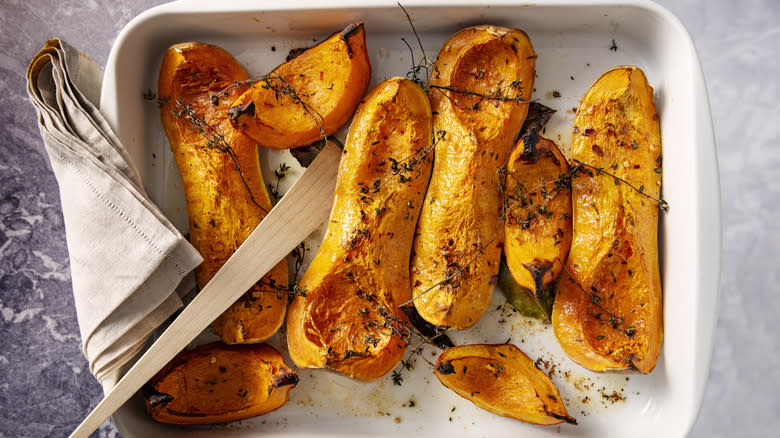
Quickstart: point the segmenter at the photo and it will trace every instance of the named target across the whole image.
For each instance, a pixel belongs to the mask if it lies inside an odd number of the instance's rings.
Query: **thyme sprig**
[[[504,196],[504,203],[503,207],[504,215],[519,204],[520,207],[524,207],[528,204],[527,195],[539,190],[544,199],[554,199],[562,191],[571,190],[573,179],[578,177],[583,173],[592,176],[594,172],[597,174],[609,176],[614,180],[616,184],[625,184],[632,189],[641,195],[654,201],[663,212],[668,212],[670,207],[667,201],[663,199],[653,197],[644,191],[644,186],[637,187],[623,178],[605,170],[574,159],[575,165],[570,167],[569,171],[565,174],[561,174],[559,178],[547,181],[542,181],[539,185],[529,189],[525,189],[522,184],[512,172],[508,172],[505,168],[499,169],[499,172],[513,178],[516,184],[508,192],[503,184],[499,187],[502,192],[510,194]],[[546,190],[545,187],[550,184],[555,184],[551,190]],[[512,202],[508,202],[511,198]]]
[[[486,94],[470,90],[461,89],[450,86],[444,86],[428,84],[428,89],[435,89],[441,92],[456,106],[462,109],[473,111],[479,110],[480,104],[485,101],[504,102],[514,102],[520,104],[526,104],[530,102],[522,97],[522,79],[516,79],[508,84],[497,88],[491,92]],[[462,99],[455,99],[450,93],[443,93],[446,91],[455,94],[476,97],[479,99],[473,104],[468,106],[461,103]],[[514,96],[508,91],[514,90],[518,93]]]
[[[274,204],[279,201],[283,195],[279,190],[279,185],[281,181],[287,174],[290,168],[291,167],[284,162],[279,164],[279,167],[273,172],[276,179],[275,184],[267,184],[269,194],[271,197]]]
[[[406,45],[410,52],[412,66],[405,76],[429,93],[432,88],[441,92],[457,106],[463,109],[475,111],[479,109],[480,104],[485,101],[526,103],[530,103],[522,97],[522,80],[518,78],[507,85],[502,86],[489,93],[482,93],[471,90],[460,89],[450,86],[435,85],[420,78],[421,73],[425,72],[425,77],[430,78],[432,72],[438,77],[438,70],[436,64],[427,57],[420,37],[407,10],[398,1],[397,4],[404,13],[414,35],[421,53],[421,62],[415,62],[414,50],[404,37],[400,40]],[[451,93],[479,98],[473,105],[467,106],[460,103],[461,99],[455,100]],[[518,95],[504,94],[512,90],[516,91]]]
[[[215,106],[219,104],[220,96],[227,98],[233,89],[237,87],[258,85],[264,89],[273,91],[276,99],[278,101],[285,97],[289,98],[294,105],[300,106],[305,113],[310,117],[317,127],[323,141],[327,141],[327,136],[324,130],[324,116],[317,111],[312,105],[307,102],[304,98],[309,97],[308,93],[301,93],[297,91],[293,85],[277,73],[272,72],[260,77],[251,78],[243,81],[236,81],[211,96],[212,102]]]
[[[668,212],[670,207],[667,201],[660,198],[656,198],[644,192],[644,186],[637,187],[626,180],[607,171],[602,168],[593,166],[575,159],[573,161],[577,164],[571,169],[579,168],[578,172],[583,168],[590,169],[600,175],[605,175],[613,178],[616,184],[625,184],[641,195],[654,201],[663,212]]]
[[[206,148],[227,154],[230,158],[232,163],[248,193],[251,202],[265,213],[269,212],[257,202],[251,189],[243,174],[237,155],[221,131],[207,122],[204,118],[198,115],[191,104],[185,104],[182,99],[177,99],[175,108],[171,110],[173,115],[190,123],[199,133],[203,135],[206,141]]]
[[[311,105],[301,97],[308,97],[308,94],[302,94],[297,92],[293,86],[281,76],[272,72],[262,77],[262,88],[274,91],[276,99],[279,100],[284,96],[288,97],[293,103],[300,106],[303,110],[312,120],[318,128],[322,140],[327,142],[327,136],[324,130],[324,117]]]
[[[422,55],[420,64],[414,62],[414,52],[410,44],[403,38],[400,38],[409,49],[411,54],[412,67],[406,76],[409,79],[428,92],[427,82],[420,79],[420,73],[424,70],[426,78],[430,77],[430,72],[436,70],[436,65],[428,59],[418,33],[417,32],[410,15],[406,9],[402,6],[400,2],[396,2],[404,13],[409,24],[416,39]]]
[[[498,230],[496,228],[492,237],[483,245],[479,245],[475,253],[468,262],[449,273],[444,279],[428,287],[416,296],[405,302],[399,305],[399,307],[415,302],[419,298],[431,292],[436,288],[452,283],[455,279],[463,274],[476,260],[480,255],[484,254],[484,250],[492,244],[498,236]]]

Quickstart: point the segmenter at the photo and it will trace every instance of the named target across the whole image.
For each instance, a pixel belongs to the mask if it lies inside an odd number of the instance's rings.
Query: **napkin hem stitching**
[[[109,199],[91,182],[87,175],[66,156],[59,150],[53,151],[66,163],[73,168],[93,193],[111,209],[116,214],[132,227],[132,229],[147,242],[150,247],[167,260],[171,262],[179,274],[186,274],[187,272],[178,261],[174,259],[155,244],[152,240],[128,215]]]

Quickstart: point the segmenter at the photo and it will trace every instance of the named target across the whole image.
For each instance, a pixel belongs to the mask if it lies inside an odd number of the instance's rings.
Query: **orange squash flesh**
[[[334,34],[322,42],[279,66],[234,101],[230,109],[231,119],[235,127],[265,147],[276,149],[286,149],[308,145],[335,132],[350,119],[369,85],[371,68],[366,47],[364,24],[358,21],[346,27],[342,32]]]
[[[290,307],[287,322],[287,337],[290,356],[297,366],[312,368],[328,367],[355,378],[365,380],[374,379],[386,374],[401,360],[406,348],[405,330],[407,319],[398,306],[410,300],[409,259],[415,227],[430,174],[431,112],[427,96],[417,85],[406,79],[392,78],[379,84],[372,90],[358,109],[352,122],[339,169],[334,202],[327,231],[319,250],[299,285],[305,296],[296,296]]]
[[[213,343],[180,353],[148,382],[143,389],[148,412],[156,422],[181,425],[193,425],[223,423],[257,416],[279,408],[287,402],[289,390],[298,383],[298,373],[285,365],[282,355],[272,347],[265,344],[243,345],[231,345]]]
[[[518,348],[510,343],[497,345],[468,345],[452,347],[444,351],[437,360],[435,374],[442,384],[481,408],[496,414],[534,424],[545,425],[552,425],[564,422],[576,424],[576,420],[569,415],[557,389],[547,376]]]
[[[435,326],[462,329],[473,326],[488,307],[497,278],[504,228],[500,215],[501,203],[500,188],[502,181],[499,170],[504,164],[525,119],[534,79],[536,54],[527,35],[520,31],[492,26],[477,26],[459,31],[442,47],[432,73],[429,92],[434,118],[434,132],[444,134],[436,145],[434,169],[417,230],[411,267],[414,301],[419,314],[427,321]],[[504,99],[491,99],[484,96],[500,96]]]
[[[506,213],[504,250],[507,266],[518,285],[530,291],[537,300],[541,299],[547,288],[558,276],[567,257],[571,243],[572,232],[571,211],[571,192],[569,184],[569,167],[566,159],[554,143],[532,131],[527,131],[515,147],[507,164],[507,176],[505,197]]]
[[[631,370],[647,373],[654,368],[660,349],[663,333],[662,298],[657,241],[659,200],[661,184],[661,140],[657,112],[652,97],[653,92],[643,72],[637,67],[615,67],[603,74],[583,97],[575,119],[572,152],[573,166],[580,166],[572,180],[573,214],[573,240],[566,267],[566,277],[561,280],[559,294],[554,304],[552,319],[556,336],[564,349],[574,361],[594,371]]]
[[[229,105],[242,89],[233,83],[248,79],[247,71],[229,54],[217,46],[193,42],[174,45],[166,53],[159,74],[158,95],[164,104],[161,109],[162,122],[183,180],[190,225],[189,239],[205,260],[196,270],[198,285],[203,287],[240,245],[272,207],[260,169],[257,143],[233,129],[227,114]],[[262,342],[274,334],[284,322],[288,297],[279,291],[288,285],[287,261],[281,261],[241,298],[211,324],[225,343],[245,343]]]

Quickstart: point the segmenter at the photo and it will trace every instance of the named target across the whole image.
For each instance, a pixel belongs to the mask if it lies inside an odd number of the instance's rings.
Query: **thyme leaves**
[[[227,155],[231,160],[234,168],[247,191],[251,202],[266,214],[268,210],[258,203],[241,169],[241,166],[237,155],[223,133],[217,128],[206,121],[204,117],[196,113],[192,104],[187,104],[181,99],[175,100],[175,108],[171,109],[172,114],[178,119],[183,120],[205,138],[206,142],[205,149],[214,150]]]

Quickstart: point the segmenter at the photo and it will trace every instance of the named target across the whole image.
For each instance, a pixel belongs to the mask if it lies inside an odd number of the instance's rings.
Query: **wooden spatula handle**
[[[341,150],[333,144],[328,144],[290,190],[270,212],[189,305],[183,311],[72,433],[70,438],[87,437],[93,432],[167,363],[234,302],[260,278],[285,257],[321,223],[328,218],[333,203],[334,191]]]

